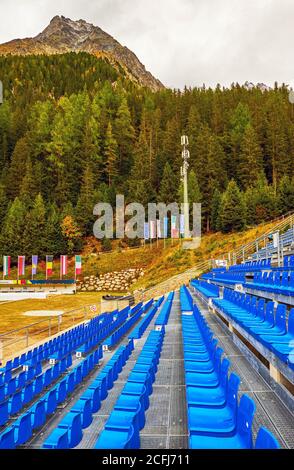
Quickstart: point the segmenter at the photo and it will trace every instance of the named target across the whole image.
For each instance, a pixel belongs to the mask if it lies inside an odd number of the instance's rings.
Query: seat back
[[[240,436],[243,442],[245,448],[250,449],[252,448],[252,424],[256,407],[254,401],[247,395],[245,394],[241,397],[237,413],[237,432]]]
[[[225,357],[222,361],[220,369],[220,383],[221,387],[223,387],[225,391],[227,390],[228,378],[228,373],[230,365],[230,361],[226,358]]]
[[[289,313],[288,322],[288,333],[293,336],[294,336],[294,308],[291,308],[291,309]]]
[[[277,307],[275,317],[275,321],[276,325],[282,332],[286,333],[286,305],[282,304],[279,304]]]
[[[257,316],[261,318],[262,319],[264,319],[265,313],[265,301],[264,299],[260,299],[257,303]]]
[[[227,403],[228,405],[232,410],[235,416],[237,411],[238,397],[238,391],[240,383],[240,377],[233,372],[232,372],[229,379],[228,383],[227,392]]]
[[[271,301],[266,304],[265,321],[267,321],[270,325],[274,325],[274,302]]]
[[[277,440],[273,435],[273,434],[269,432],[266,428],[262,427],[261,427],[257,435],[255,445],[255,449],[275,449],[280,448],[280,446]]]

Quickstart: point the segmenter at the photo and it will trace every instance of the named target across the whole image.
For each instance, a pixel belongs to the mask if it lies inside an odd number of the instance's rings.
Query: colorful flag
[[[18,276],[23,276],[25,273],[25,256],[18,256]]]
[[[167,238],[168,236],[168,217],[164,217],[164,238]]]
[[[185,234],[185,218],[184,214],[180,214],[180,234],[183,235]]]
[[[38,257],[38,255],[32,255],[32,275],[36,275],[37,273]]]
[[[67,273],[67,266],[68,264],[67,255],[61,255],[60,258],[60,272],[61,276],[66,275]]]
[[[150,221],[150,239],[152,239],[156,238],[156,221]]]
[[[82,271],[82,260],[81,255],[76,255],[75,258],[75,273],[76,275],[80,275]]]
[[[174,238],[178,238],[177,220],[177,216],[173,215],[171,217],[171,237]]]
[[[161,227],[161,222],[159,218],[157,221],[157,238],[162,238]]]
[[[46,279],[49,276],[51,276],[53,271],[53,256],[51,255],[46,255]]]
[[[10,256],[3,256],[3,276],[9,276],[10,274],[11,258]]]
[[[148,222],[144,222],[144,238],[145,240],[149,239],[149,226]]]

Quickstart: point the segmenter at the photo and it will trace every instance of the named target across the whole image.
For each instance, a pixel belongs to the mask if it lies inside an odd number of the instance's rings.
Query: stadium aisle
[[[140,433],[141,441],[141,448],[146,449],[151,448],[164,449],[187,448],[188,444],[186,408],[186,396],[184,376],[181,323],[181,316],[179,298],[179,291],[176,291],[171,312],[168,323],[165,330],[165,337],[155,381],[153,385],[153,393],[150,397],[150,406],[146,414],[146,422],[145,426]],[[140,351],[134,351],[138,355]]]
[[[123,369],[111,390],[108,390],[108,395],[106,399],[101,402],[101,407],[97,413],[93,414],[93,421],[89,427],[83,430],[83,437],[76,449],[81,448],[93,448],[96,441],[100,433],[103,429],[106,421],[125,383],[125,380],[134,365],[134,350]],[[41,448],[47,438],[62,419],[68,412],[72,406],[83,394],[93,380],[99,373],[102,368],[108,363],[119,347],[128,343],[128,337],[130,332],[128,332],[118,344],[111,351],[103,353],[103,358],[101,361],[101,366],[93,372],[82,382],[77,390],[67,401],[57,408],[57,412],[50,418],[46,424],[46,428],[39,433],[29,442],[24,446],[31,448]],[[136,341],[139,352],[149,333],[154,327],[154,323],[157,317],[157,313],[140,339]],[[78,364],[75,360],[73,365],[69,370]]]
[[[240,392],[247,394],[253,398],[256,404],[256,410],[253,425],[253,434],[255,440],[259,426],[264,426],[274,434],[283,448],[294,448],[294,442],[293,415],[290,411],[282,402],[275,392],[270,387],[263,378],[252,366],[246,357],[233,341],[229,334],[216,315],[210,313],[206,305],[190,290],[194,301],[205,316],[215,336],[219,341],[219,345],[224,349],[226,356],[230,359],[231,365],[230,370],[234,371],[241,377]]]

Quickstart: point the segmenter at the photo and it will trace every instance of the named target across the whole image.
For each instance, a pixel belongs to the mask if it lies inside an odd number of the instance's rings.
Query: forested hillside
[[[91,234],[93,222],[92,212],[94,204],[100,201],[108,201],[114,204],[116,193],[124,194],[127,201],[149,202],[154,201],[171,202],[179,199],[181,194],[179,179],[181,160],[180,136],[184,131],[189,136],[191,153],[189,183],[190,195],[194,202],[202,202],[203,230],[238,230],[294,209],[294,118],[286,87],[265,91],[233,85],[230,89],[186,89],[182,92],[165,89],[154,93],[129,81],[120,67],[86,53],[48,56],[0,57],[0,79],[4,82],[5,102],[0,108],[0,163],[1,173],[0,196],[0,253],[14,256],[18,254],[74,252],[82,248],[84,236]]]

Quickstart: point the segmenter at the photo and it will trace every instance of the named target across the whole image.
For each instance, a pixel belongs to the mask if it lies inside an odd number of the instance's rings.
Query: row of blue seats
[[[219,287],[213,284],[200,280],[193,279],[190,284],[194,288],[198,291],[207,299],[215,297],[219,297]]]
[[[246,281],[246,277],[244,272],[232,272],[228,271],[224,273],[218,273],[218,274],[214,276],[213,280],[220,283],[230,285],[232,286],[236,284],[242,284]]]
[[[112,357],[75,403],[70,410],[62,419],[58,425],[48,437],[44,443],[42,448],[51,449],[66,449],[76,447],[81,441],[83,437],[83,430],[89,427],[93,419],[93,415],[99,411],[101,405],[101,401],[107,397],[109,391],[113,386],[134,348],[133,342],[131,339],[127,345],[119,347]]]
[[[275,309],[275,302],[271,301],[266,303],[264,299],[258,299],[254,296],[233,291],[229,289],[224,289],[224,299],[214,299],[213,302],[220,312],[223,312],[237,323],[259,342],[260,342],[277,356],[292,369],[294,369],[294,354],[293,350],[294,330],[294,308],[290,309],[288,320],[288,329],[287,326],[287,311],[286,306],[279,303]]]
[[[72,358],[70,354],[66,356],[52,368],[49,368],[45,373],[43,378],[42,370],[39,362],[38,367],[34,368],[35,373],[32,377],[31,370],[25,375],[24,372],[20,373],[18,377],[11,378],[7,385],[0,386],[0,399],[2,391],[3,402],[1,403],[0,410],[0,426],[6,425],[10,417],[21,411],[24,406],[34,399],[37,394],[42,392],[43,388],[47,387],[52,381],[57,379],[60,374],[64,373],[67,368],[72,364]],[[116,328],[128,315],[129,307],[119,312],[113,312],[112,318],[113,320],[111,324],[108,320],[108,326],[103,329],[98,335],[93,335],[96,341],[94,344],[91,340],[92,349],[101,338],[100,336]],[[23,377],[27,378],[29,375],[32,380],[30,384],[23,384]],[[8,391],[10,394],[8,398],[5,394]],[[54,371],[51,379],[51,369]],[[4,373],[6,374],[11,371],[8,370]],[[40,374],[35,379],[33,378],[38,374]],[[23,385],[23,387],[18,387],[18,385]]]
[[[164,327],[159,331],[152,331],[149,335],[145,343],[133,369],[129,375],[126,383],[105,425],[104,429],[100,435],[95,445],[95,449],[135,449],[140,448],[140,431],[145,425],[145,413],[149,406],[149,397],[152,393],[152,383],[154,382],[165,332]]]
[[[50,389],[42,396],[23,414],[0,434],[0,449],[13,449],[25,443],[32,438],[34,431],[44,425],[48,417],[55,413],[58,406],[65,401],[65,400],[93,369],[98,364],[102,354],[102,346],[92,353],[77,366],[63,377]],[[60,363],[56,363],[51,369],[51,374],[48,374],[49,368],[43,375],[43,382],[39,380],[40,393],[61,375],[64,371],[60,370]]]
[[[37,347],[24,353],[20,356],[17,356],[12,360],[7,361],[5,367],[0,368],[0,378],[5,376],[7,381],[11,376],[12,371],[24,365],[33,365],[51,358],[59,360],[66,356],[69,352],[74,351],[84,343],[96,335],[95,342],[97,340],[97,336],[104,337],[109,333],[107,329],[112,322],[113,324],[114,311],[110,314],[103,314],[94,318],[87,323],[77,326],[53,339],[48,341]]]
[[[36,395],[40,385],[43,376],[38,377],[42,371],[41,364],[37,363],[37,367],[29,366],[29,372],[22,372],[17,376],[12,378],[4,384],[0,385],[0,426],[5,425],[10,417],[21,411],[24,406],[28,404]],[[98,333],[93,336],[90,342],[87,342],[86,352],[88,352],[89,345],[91,345],[91,350],[101,340],[103,336],[111,331],[124,321],[128,314],[128,309],[124,309],[115,316],[113,321],[110,323]],[[72,359],[71,354],[68,354],[59,361],[60,367],[56,364],[55,370],[59,371],[57,376],[64,372],[72,363]],[[44,386],[48,386],[48,378],[51,369],[48,369],[44,376]],[[11,374],[11,370],[7,369],[3,374],[5,379],[7,374]],[[65,349],[71,351],[71,347]]]
[[[9,420],[12,417],[18,413],[48,386],[60,376],[72,363],[72,359],[70,355],[60,362],[51,367],[43,374],[40,368],[37,373],[24,383],[23,382],[28,377],[27,372],[20,373],[16,382],[16,378],[12,378],[6,387],[10,387],[9,392],[9,396],[2,399],[0,405],[0,426],[5,425]],[[4,386],[0,390],[0,395],[3,390]]]
[[[16,390],[15,394],[8,400],[4,401],[0,409],[1,423],[3,425],[7,423],[7,408],[8,410],[8,419],[10,415],[21,411],[21,409],[31,401],[35,397],[37,393],[41,393],[43,389],[52,383],[52,381],[57,379],[59,375],[65,372],[66,368],[72,364],[72,359],[71,355],[69,355],[57,363],[51,368],[47,369],[45,373],[38,375],[31,385],[23,390]],[[111,317],[111,323],[108,319],[108,327],[103,330],[103,334],[112,330],[118,326],[125,318],[128,315],[129,307],[128,307],[120,312],[113,312],[107,318]],[[87,369],[86,359],[84,362],[83,369]],[[102,317],[106,318],[108,316],[103,313]],[[98,350],[102,350],[101,346]],[[11,401],[13,405],[9,405]],[[53,372],[51,375],[51,369]],[[11,413],[9,412],[11,407]],[[41,369],[39,371],[40,374]],[[14,378],[15,382],[16,378]]]
[[[280,271],[275,272],[271,271],[273,272],[257,273],[254,274],[253,282],[249,282],[245,284],[245,287],[261,290],[281,295],[290,296],[294,296],[294,271],[289,272],[285,271],[281,273]]]
[[[181,286],[179,295],[180,299],[180,303],[182,311],[191,312],[193,309],[193,302],[191,294],[185,285],[184,285],[182,286]]]
[[[173,302],[174,297],[174,293],[173,291],[168,294],[166,301],[165,299],[165,301],[155,322],[155,326],[159,326],[166,325],[168,322]]]
[[[142,314],[143,312],[142,308],[135,312],[127,321],[126,321],[111,335],[104,341],[104,345],[107,345],[108,347],[112,347],[119,342],[122,337],[127,333],[138,320]]]
[[[290,267],[288,268],[294,268],[294,255],[288,255],[284,256],[284,267],[286,268]]]
[[[38,363],[34,366],[28,366],[27,369],[12,377],[11,371],[6,371],[0,379],[0,403],[9,398],[16,392],[20,391],[24,386],[29,385],[36,376],[42,373],[42,363]]]
[[[243,395],[238,404],[238,394],[240,379],[235,373],[231,373],[228,379],[228,374],[230,363],[227,358],[222,359],[223,350],[217,347],[217,343],[207,323],[195,305],[193,309],[193,315],[182,314],[184,361],[186,384],[186,392],[188,412],[188,426],[190,438],[190,448],[197,449],[249,449],[253,447],[252,438],[252,425],[255,409],[255,404],[249,396]],[[271,433],[264,428],[260,428],[254,448],[278,448],[279,444]]]
[[[243,271],[250,272],[271,269],[271,258],[266,258],[268,259],[264,259],[256,261],[248,261],[244,263],[233,265],[229,267],[229,271]]]
[[[55,412],[58,405],[62,403],[66,398],[93,368],[99,361],[102,354],[102,349],[101,347],[94,352],[78,366],[71,371],[49,390],[40,398],[14,422],[0,434],[0,449],[12,449],[25,443],[32,437],[34,430],[39,428],[45,424],[47,418]],[[60,362],[49,369],[41,376],[37,377],[36,382],[39,388],[39,394],[43,391],[61,376],[64,371],[60,367]]]
[[[129,336],[129,338],[136,339],[140,339],[143,334],[148,326],[155,315],[164,298],[163,296],[158,300],[156,301],[154,306],[152,306],[150,310],[142,319],[138,324],[132,331]]]

